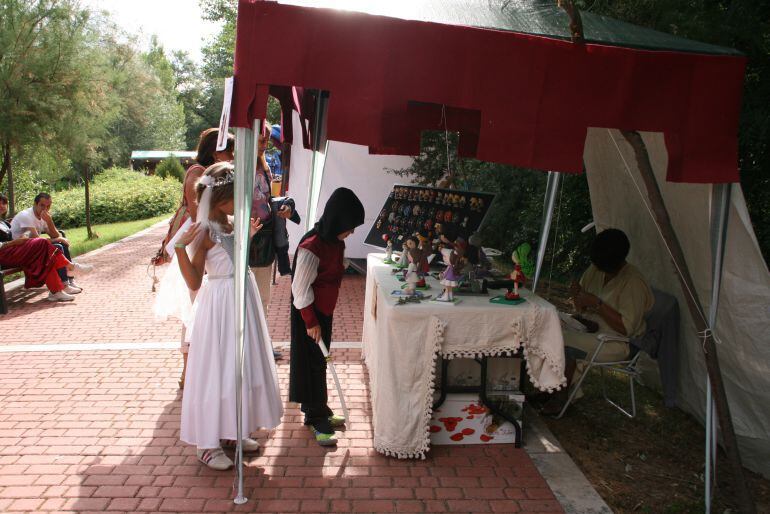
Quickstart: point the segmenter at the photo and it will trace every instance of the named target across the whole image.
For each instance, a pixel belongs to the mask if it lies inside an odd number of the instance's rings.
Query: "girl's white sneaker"
[[[197,449],[197,456],[198,460],[206,465],[211,469],[223,471],[228,469],[233,466],[233,462],[224,452],[221,447],[220,448],[206,449]]]

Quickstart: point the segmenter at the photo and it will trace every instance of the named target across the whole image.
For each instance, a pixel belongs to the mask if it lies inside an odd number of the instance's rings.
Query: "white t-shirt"
[[[47,223],[43,220],[36,217],[32,207],[31,207],[16,214],[12,220],[11,227],[12,237],[15,239],[19,238],[27,228],[34,227],[38,232],[40,234],[46,233],[48,228]]]

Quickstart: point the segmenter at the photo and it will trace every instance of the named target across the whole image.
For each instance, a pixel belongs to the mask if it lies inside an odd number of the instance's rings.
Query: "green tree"
[[[172,57],[171,64],[175,77],[178,101],[182,106],[184,111],[186,130],[184,138],[186,149],[195,149],[200,133],[210,126],[204,115],[206,108],[204,101],[204,94],[205,80],[200,76],[199,69],[186,52],[176,51]]]
[[[233,75],[236,34],[237,0],[201,0],[200,4],[203,18],[207,20],[222,23],[221,31],[202,49],[203,61],[200,72],[205,81],[203,89],[203,107],[199,112],[205,128],[218,125],[222,107],[223,95],[223,83],[224,79]],[[274,97],[268,97],[267,119],[270,123],[275,124],[280,122],[280,105]],[[195,134],[196,144],[198,134]],[[256,59],[264,56],[255,56]]]
[[[76,98],[83,80],[79,73],[79,57],[84,45],[88,19],[88,13],[78,9],[74,2],[67,0],[40,0],[33,2],[22,0],[3,0],[0,4],[0,146],[2,150],[2,165],[0,169],[0,184],[7,175],[11,214],[15,211],[13,172],[14,154],[26,145],[45,144],[55,139],[60,116]]]

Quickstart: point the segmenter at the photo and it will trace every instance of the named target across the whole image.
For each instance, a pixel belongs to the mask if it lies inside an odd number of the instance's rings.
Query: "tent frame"
[[[715,406],[719,406],[718,412],[723,431],[728,458],[731,464],[742,510],[750,514],[756,511],[744,478],[736,438],[720,373],[713,333],[718,311],[718,299],[722,273],[722,264],[726,240],[727,215],[729,210],[730,186],[713,186],[720,199],[718,210],[712,210],[711,228],[712,254],[712,295],[708,323],[703,332],[704,352],[709,373],[716,381],[713,385],[707,377],[706,464],[705,504],[707,513],[711,512],[711,460],[716,448]],[[251,133],[246,129],[237,129],[235,146],[243,151],[244,159],[239,159],[236,154],[235,231],[236,237],[235,276],[244,278],[236,281],[235,296],[237,308],[236,319],[236,367],[238,442],[236,454],[237,464],[238,492],[234,503],[246,503],[243,488],[241,425],[242,412],[241,387],[243,368],[243,331],[245,316],[245,296],[248,238],[248,225],[250,216],[253,175],[247,172],[253,168],[254,152],[247,152],[254,145],[260,124],[258,118]],[[677,269],[683,289],[694,290],[690,276],[653,173],[645,145],[639,133],[623,131],[623,135],[634,149],[640,171],[645,179],[649,198],[655,209],[654,219],[667,245],[672,244],[681,264]],[[315,220],[325,161],[326,143],[326,124],[328,113],[328,95],[319,94],[318,99],[311,176],[311,189],[306,221],[308,228]],[[535,275],[532,288],[534,292],[539,281],[553,217],[556,194],[561,177],[559,173],[549,172]],[[560,0],[559,4],[569,15],[573,42],[580,45],[584,41],[579,12],[571,0]],[[694,292],[687,300],[692,315],[704,313]],[[712,397],[712,386],[716,395],[716,402]]]

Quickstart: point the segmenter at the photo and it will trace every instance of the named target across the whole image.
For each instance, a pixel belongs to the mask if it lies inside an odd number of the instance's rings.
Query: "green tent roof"
[[[336,8],[403,19],[453,25],[459,25],[529,34],[570,40],[569,19],[565,11],[556,5],[556,0],[415,0],[408,2],[370,0],[278,0],[282,4],[310,7]],[[699,42],[638,26],[585,11],[581,11],[585,40],[591,43],[654,50],[662,50],[722,55],[742,55],[737,50]]]

